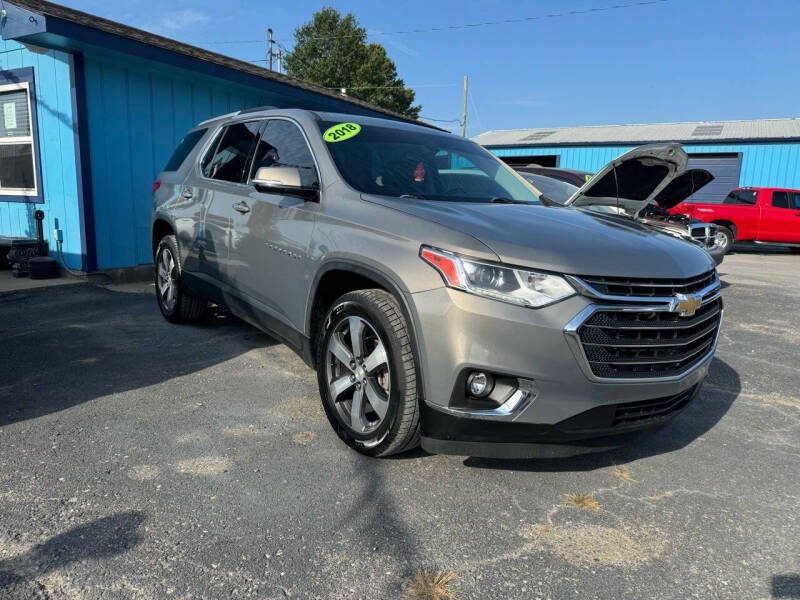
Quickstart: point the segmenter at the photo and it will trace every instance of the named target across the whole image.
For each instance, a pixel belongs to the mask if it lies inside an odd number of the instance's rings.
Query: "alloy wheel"
[[[173,255],[169,248],[163,248],[161,252],[157,268],[159,298],[165,310],[171,312],[174,310],[177,299],[177,281],[176,264]]]
[[[328,338],[326,353],[326,378],[331,399],[342,421],[357,435],[367,435],[375,431],[385,420],[389,408],[390,384],[390,374],[386,347],[373,326],[364,317],[350,316],[339,322]]]

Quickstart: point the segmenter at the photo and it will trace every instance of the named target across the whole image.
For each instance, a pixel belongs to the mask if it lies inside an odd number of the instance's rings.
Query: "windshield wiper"
[[[530,204],[529,202],[521,200],[517,200],[505,197],[493,197],[488,201],[492,203],[505,204]]]
[[[404,194],[398,197],[401,197],[399,198],[412,199],[427,199],[423,196],[412,194]]]

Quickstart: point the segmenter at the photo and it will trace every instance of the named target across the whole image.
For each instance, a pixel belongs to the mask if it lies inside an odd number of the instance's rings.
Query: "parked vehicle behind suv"
[[[780,188],[765,188],[743,187],[732,190],[720,204],[693,203],[685,202],[677,205],[669,212],[703,220],[716,225],[719,244],[727,252],[731,250],[736,241],[750,241],[763,245],[788,246],[793,253],[800,253],[800,190]]]
[[[476,143],[430,128],[393,120],[296,110],[250,110],[201,123],[186,135],[154,186],[153,241],[157,301],[162,314],[173,323],[199,320],[210,301],[287,342],[316,370],[322,403],[333,429],[349,446],[371,456],[387,456],[419,445],[431,452],[503,457],[556,456],[614,448],[670,420],[697,395],[714,352],[722,316],[720,285],[712,259],[701,249],[615,214],[541,205],[541,192]],[[610,198],[607,176],[597,176],[598,187],[575,201],[621,205],[634,213],[685,171],[687,157],[678,145],[662,144],[643,148],[626,160],[618,196]]]
[[[722,263],[725,253],[717,235],[716,225],[679,213],[671,214],[667,209],[681,202],[687,197],[711,182],[714,178],[710,172],[700,169],[693,169],[685,172],[680,178],[673,181],[659,196],[640,211],[637,216],[627,215],[658,230],[704,247],[718,265]],[[593,178],[594,174],[588,171],[530,165],[514,168],[526,179],[530,182],[548,198],[557,204],[565,205],[573,195]]]

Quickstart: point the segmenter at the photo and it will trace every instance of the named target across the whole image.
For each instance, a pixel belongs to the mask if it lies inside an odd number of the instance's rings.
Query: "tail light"
[[[161,182],[160,180],[156,180],[153,184],[152,189],[152,193],[155,194],[157,190],[161,187]]]

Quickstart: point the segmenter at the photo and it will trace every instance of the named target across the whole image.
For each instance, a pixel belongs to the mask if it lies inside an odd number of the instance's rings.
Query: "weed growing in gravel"
[[[457,596],[452,586],[457,578],[455,573],[447,571],[439,571],[435,572],[425,569],[416,572],[412,577],[407,580],[407,587],[406,591],[408,600],[456,600]]]
[[[566,503],[573,506],[584,509],[591,510],[596,512],[600,510],[600,505],[592,498],[590,494],[566,494]]]
[[[614,466],[614,475],[618,478],[622,480],[631,480],[631,474],[627,467],[623,466]]]

